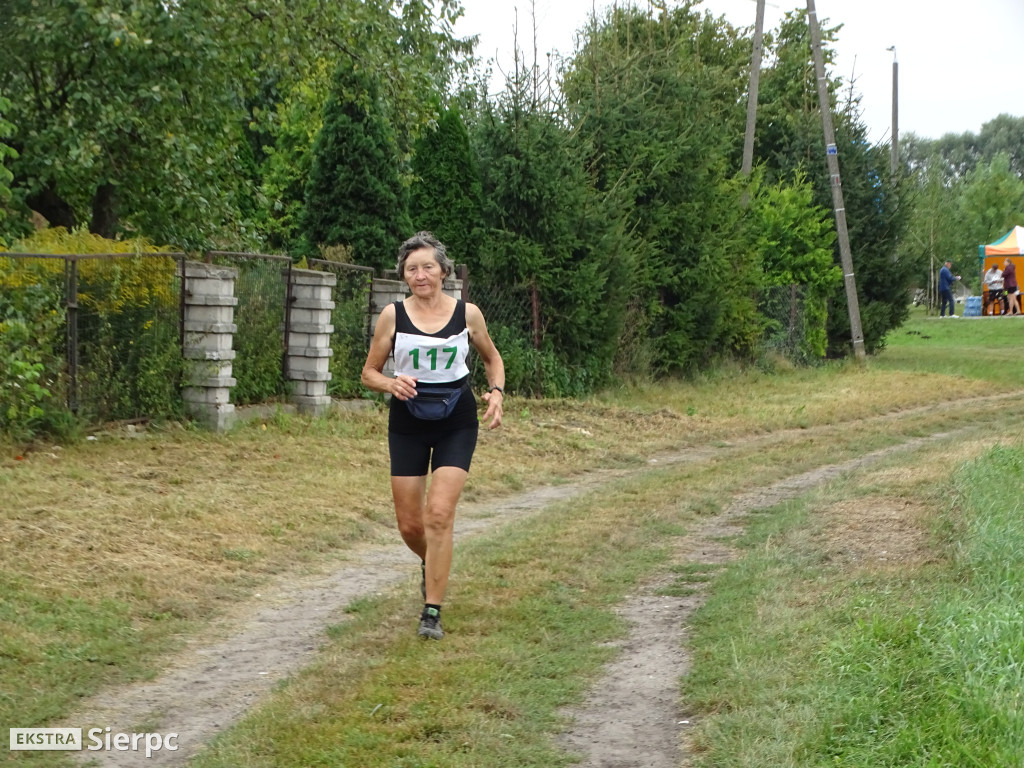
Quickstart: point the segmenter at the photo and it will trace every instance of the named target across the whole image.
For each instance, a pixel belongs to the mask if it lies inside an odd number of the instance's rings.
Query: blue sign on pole
[[[837,155],[837,148],[836,144],[827,144],[827,155]]]

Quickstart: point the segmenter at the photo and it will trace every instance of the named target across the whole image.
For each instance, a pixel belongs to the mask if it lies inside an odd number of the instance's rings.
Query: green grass
[[[931,561],[884,569],[839,568],[822,555],[823,520],[818,516],[829,504],[868,492],[856,479],[762,515],[744,540],[745,555],[715,582],[713,595],[696,617],[693,639],[698,661],[683,685],[684,699],[703,718],[694,738],[698,766],[824,766],[1020,766],[1024,749],[1024,714],[1022,710],[1024,627],[1019,611],[1024,591],[1024,528],[1020,503],[1004,491],[1024,483],[1024,447],[997,447],[961,467],[955,474],[953,500],[933,487],[916,487],[912,495],[936,508],[930,542],[936,551]],[[906,498],[907,488],[892,489],[876,483],[869,488],[872,496],[886,492]],[[918,462],[942,460],[926,454]]]
[[[615,504],[623,494],[635,499],[643,490],[611,492],[596,509],[592,501],[571,503],[460,548],[451,605],[443,617],[448,634],[442,643],[424,643],[413,635],[418,608],[412,589],[364,604],[351,622],[334,628],[334,641],[320,661],[218,742],[196,765],[205,768],[224,766],[438,766],[561,766],[570,761],[548,738],[560,726],[559,708],[577,699],[612,651],[605,644],[623,631],[612,609],[630,587],[666,560],[668,542],[682,531],[665,508],[628,528],[616,525]]]
[[[335,628],[321,659],[225,735],[193,765],[197,768],[337,766],[399,766],[552,768],[571,764],[573,757],[558,749],[551,738],[565,726],[560,709],[578,702],[613,651],[608,645],[626,631],[612,609],[638,585],[664,571],[677,577],[673,587],[705,583],[720,571],[713,566],[672,565],[671,548],[707,510],[700,501],[725,481],[733,492],[770,483],[782,474],[798,472],[820,463],[811,438],[798,453],[791,445],[738,451],[703,466],[661,470],[611,486],[459,547],[449,605],[443,617],[448,634],[442,643],[422,643],[413,634],[419,606],[411,583],[396,594],[361,602],[351,621]],[[836,435],[831,450],[838,461],[864,453],[863,437]],[[623,509],[636,510],[624,525]]]
[[[1009,319],[941,321],[916,315],[867,366],[842,363],[770,374],[728,366],[695,379],[611,390],[584,403],[519,401],[501,433],[482,435],[466,500],[484,500],[600,467],[643,467],[652,453],[698,447],[712,450],[698,462],[649,471],[457,547],[453,583],[443,616],[449,635],[438,645],[416,641],[416,586],[356,601],[312,666],[296,675],[192,764],[198,767],[559,766],[571,763],[552,738],[565,726],[560,707],[580,700],[625,630],[613,610],[636,585],[657,577],[667,595],[710,594],[691,641],[694,662],[684,699],[699,725],[693,732],[696,760],[707,766],[998,765],[1020,747],[1014,697],[1022,645],[1016,626],[1018,551],[1024,551],[1015,508],[994,491],[1020,484],[1017,440],[1022,422],[1010,401],[974,402],[937,412],[919,412],[924,404],[1020,389],[1024,363],[1014,351],[1024,323]],[[397,540],[388,503],[381,415],[366,414],[331,420],[276,418],[224,436],[178,433],[56,449],[4,450],[0,463],[0,671],[0,721],[19,726],[56,724],[98,688],[153,676],[168,651],[271,578],[328,568],[359,543]],[[671,547],[698,520],[720,512],[737,493],[918,436],[956,429],[964,434],[911,456],[891,459],[885,472],[854,476],[756,517],[739,561],[723,569],[672,562]],[[926,510],[934,557],[902,568],[867,569],[836,561],[823,540],[836,523],[822,509],[885,497]],[[0,756],[23,765],[56,766],[55,752]],[[936,490],[960,464],[954,497]],[[989,453],[993,438],[1008,446]]]
[[[1024,317],[941,318],[927,315],[922,307],[914,310],[908,323],[888,336],[885,352],[872,361],[873,366],[882,370],[917,371],[961,378],[980,379],[1002,388],[1019,386],[1024,358],[1021,341],[1024,336]]]

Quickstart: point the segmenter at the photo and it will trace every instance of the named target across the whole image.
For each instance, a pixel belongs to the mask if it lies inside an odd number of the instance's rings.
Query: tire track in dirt
[[[694,585],[694,593],[685,597],[671,597],[657,594],[667,583],[662,579],[644,585],[619,611],[631,628],[617,655],[582,706],[564,712],[573,722],[573,728],[560,736],[561,745],[582,757],[581,768],[676,768],[687,763],[680,747],[686,733],[696,722],[687,718],[679,698],[679,680],[689,671],[691,659],[686,646],[690,617],[705,601],[708,584]],[[972,430],[968,428],[914,439],[837,464],[825,466],[784,479],[776,484],[737,495],[725,510],[700,522],[699,526],[683,538],[676,556],[676,564],[717,566],[729,563],[737,553],[725,542],[743,531],[746,517],[755,510],[766,509],[792,499],[843,474],[859,470],[899,453],[909,452]]]
[[[84,702],[78,712],[66,719],[65,724],[110,727],[113,733],[152,732],[179,734],[177,751],[160,751],[147,758],[138,751],[110,751],[80,752],[75,757],[93,766],[182,766],[215,736],[238,720],[278,682],[310,663],[325,640],[324,628],[344,620],[344,608],[355,600],[378,594],[418,574],[418,567],[402,543],[365,548],[349,554],[348,564],[323,577],[293,579],[267,586],[235,616],[217,623],[222,639],[213,642],[197,640],[171,661],[157,680],[110,689]],[[817,427],[732,438],[716,446],[701,446],[650,459],[645,465],[627,469],[595,471],[561,485],[542,487],[496,501],[462,504],[456,525],[456,540],[488,531],[510,520],[529,516],[555,503],[583,495],[616,479],[636,475],[658,467],[701,462],[736,451],[836,429],[836,424]],[[995,395],[871,417],[883,421],[997,400],[1013,395]],[[662,611],[678,640],[683,607],[673,606]],[[815,470],[820,473],[847,471],[849,463]],[[792,480],[758,492],[769,495],[781,492]],[[723,526],[736,505],[712,520]],[[682,674],[661,670],[664,677],[674,682]],[[673,701],[664,711],[673,713],[678,706]],[[673,729],[670,734],[674,745],[678,732]],[[620,763],[592,763],[601,766]]]

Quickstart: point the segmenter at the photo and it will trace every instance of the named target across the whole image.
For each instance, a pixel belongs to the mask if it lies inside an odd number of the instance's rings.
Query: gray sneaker
[[[427,608],[422,613],[418,631],[420,637],[438,640],[442,639],[444,635],[441,624],[439,612],[433,608]]]

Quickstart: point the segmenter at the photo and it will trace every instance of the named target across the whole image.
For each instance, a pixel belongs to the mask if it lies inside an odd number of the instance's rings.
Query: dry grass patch
[[[347,412],[321,420],[275,417],[243,426],[226,436],[179,429],[108,429],[96,440],[63,447],[37,445],[26,451],[8,446],[0,461],[0,577],[30,586],[35,594],[93,602],[110,599],[125,603],[136,620],[150,618],[205,619],[269,576],[284,571],[316,571],[356,547],[394,538],[386,440],[386,411]],[[574,401],[542,402],[509,399],[509,415],[501,431],[483,430],[465,499],[492,498],[602,466],[638,463],[652,444],[678,441],[680,417],[668,411],[646,413],[610,405],[586,406]]]
[[[843,568],[849,567],[871,571],[908,570],[939,559],[940,555],[934,548],[929,526],[935,510],[921,502],[893,496],[873,495],[852,500],[836,502],[818,511],[821,527],[821,550],[828,562]]]
[[[688,417],[687,426],[704,436],[728,437],[753,431],[810,426],[823,423],[851,421],[969,397],[997,394],[992,384],[984,381],[925,373],[881,370],[870,362],[866,365],[836,364],[823,371],[819,369],[799,369],[784,375],[725,369],[684,386],[652,384],[603,394],[602,400],[615,403],[627,402],[637,408],[653,410],[665,408]]]

